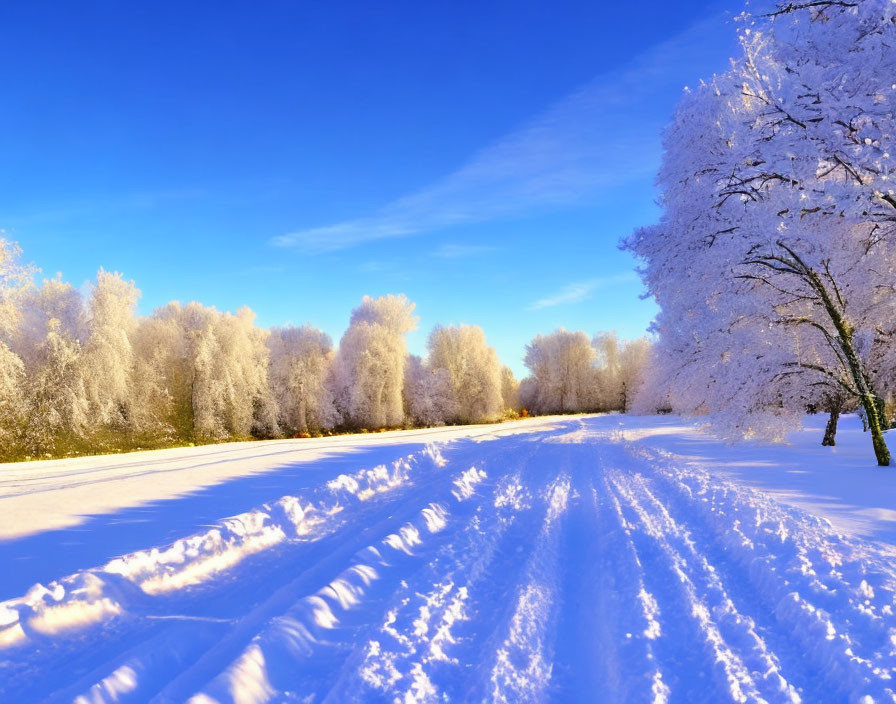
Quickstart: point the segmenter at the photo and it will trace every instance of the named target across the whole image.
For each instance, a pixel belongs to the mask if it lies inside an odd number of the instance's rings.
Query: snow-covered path
[[[302,485],[301,490],[166,545],[131,553],[40,587],[0,605],[0,701],[159,702],[370,701],[795,702],[896,701],[896,565],[877,545],[837,534],[828,522],[631,441],[600,418],[568,419],[535,432],[427,445],[375,467],[360,465]]]

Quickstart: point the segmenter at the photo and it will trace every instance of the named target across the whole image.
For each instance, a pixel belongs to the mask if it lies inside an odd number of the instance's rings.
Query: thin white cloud
[[[623,284],[635,282],[638,278],[635,272],[625,272],[619,274],[568,284],[559,291],[547,297],[538,300],[527,306],[526,310],[533,311],[563,305],[575,304],[589,299],[597,290],[617,284]]]
[[[434,256],[441,258],[463,258],[475,256],[495,251],[496,247],[492,246],[482,245],[451,243],[444,243],[433,252]]]
[[[605,189],[654,174],[659,156],[659,133],[664,120],[658,117],[654,101],[658,92],[683,89],[683,77],[697,78],[709,64],[722,68],[728,33],[716,16],[655,47],[636,59],[627,69],[600,76],[515,131],[479,152],[454,172],[430,186],[392,202],[370,216],[299,230],[272,239],[276,246],[296,246],[319,251],[341,249],[376,240],[413,235],[458,224],[485,221],[588,201]]]

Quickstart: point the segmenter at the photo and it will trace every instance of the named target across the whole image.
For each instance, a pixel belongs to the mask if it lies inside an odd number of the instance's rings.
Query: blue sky
[[[735,2],[644,2],[639,3],[549,2],[432,3],[162,2],[5,3],[0,9],[0,58],[4,93],[0,108],[0,226],[48,276],[58,272],[77,285],[93,277],[100,266],[132,277],[143,292],[142,313],[171,300],[198,300],[225,310],[250,305],[264,326],[310,322],[338,339],[362,294],[405,293],[417,303],[421,322],[409,345],[419,353],[433,324],[479,323],[505,362],[521,373],[523,346],[533,335],[561,326],[593,332],[612,328],[629,337],[643,333],[654,313],[617,242],[636,226],[656,219],[652,181],[660,159],[660,132],[684,87],[725,68],[733,49]]]

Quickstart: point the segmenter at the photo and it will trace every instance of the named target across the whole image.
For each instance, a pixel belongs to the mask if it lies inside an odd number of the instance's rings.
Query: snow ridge
[[[396,460],[391,464],[342,475],[306,496],[287,496],[248,512],[225,519],[209,530],[176,541],[167,547],[135,552],[112,560],[101,567],[82,571],[44,586],[38,583],[21,598],[0,603],[0,649],[23,644],[30,639],[78,628],[119,616],[139,607],[145,598],[199,585],[232,568],[250,556],[272,548],[286,541],[319,539],[337,528],[339,514],[378,495],[395,490],[410,483],[415,474],[444,467],[447,462],[436,444],[428,444],[423,450]]]

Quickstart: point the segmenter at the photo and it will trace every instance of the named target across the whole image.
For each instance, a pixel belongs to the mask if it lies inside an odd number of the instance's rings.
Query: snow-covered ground
[[[616,418],[625,438],[639,446],[674,456],[677,461],[709,470],[715,475],[763,490],[778,499],[830,520],[839,531],[858,537],[873,540],[890,547],[896,546],[896,468],[882,469],[876,465],[869,435],[863,431],[857,415],[844,416],[840,421],[836,448],[821,447],[826,415],[808,416],[802,431],[791,436],[787,445],[756,443],[728,446],[702,432],[695,426],[675,417]],[[896,451],[896,430],[887,433],[889,445]]]
[[[792,446],[724,446],[677,419],[607,416],[540,420],[511,425],[321,441],[254,443],[0,468],[0,509],[4,533],[0,554],[0,701],[159,702],[370,701],[796,702],[896,701],[896,562],[892,546],[896,470],[878,469],[854,418],[845,419],[838,449],[820,448],[817,426],[795,437]]]

